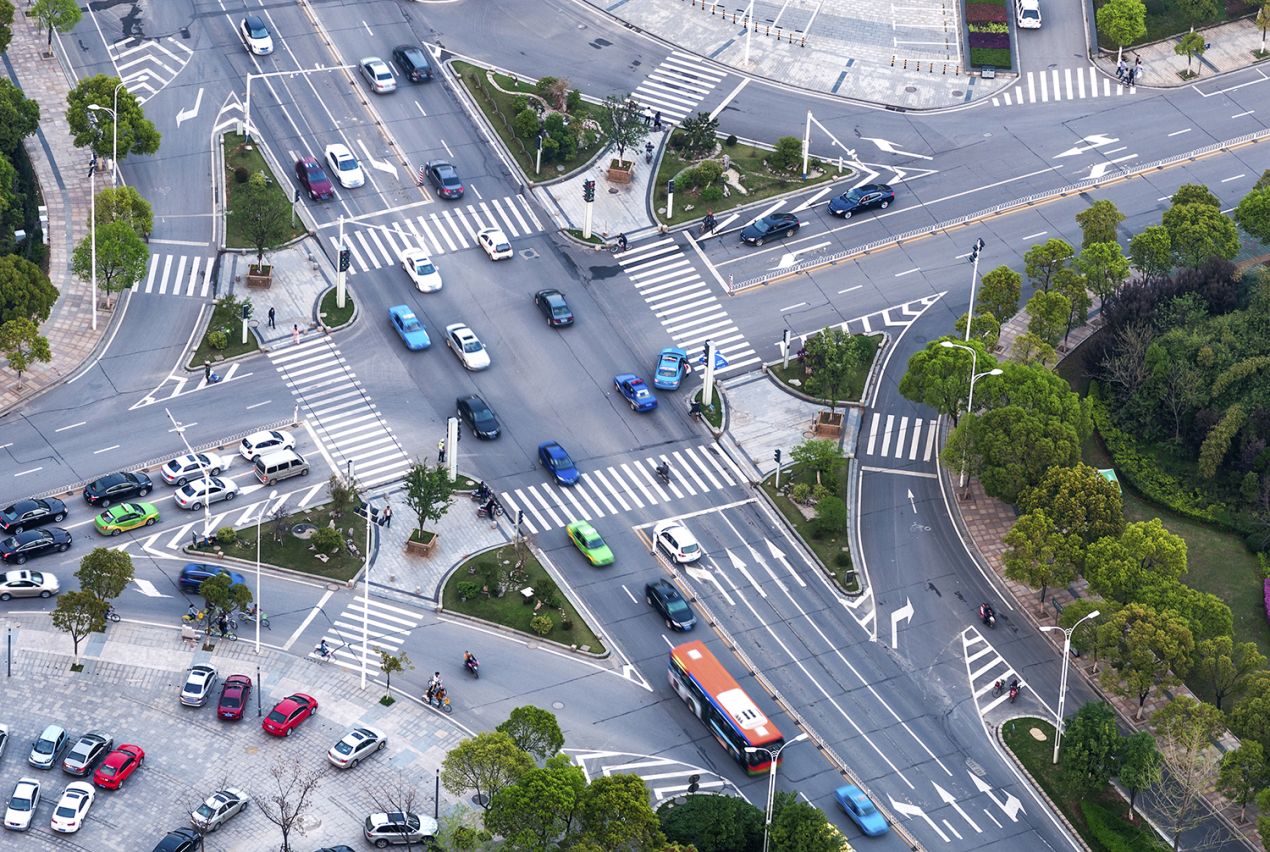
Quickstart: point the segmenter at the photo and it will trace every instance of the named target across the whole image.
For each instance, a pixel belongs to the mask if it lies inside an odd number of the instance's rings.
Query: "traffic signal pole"
[[[585,205],[585,211],[583,231],[583,239],[588,241],[591,237],[593,218],[593,210],[595,181],[592,179],[585,179],[583,185],[583,197]]]
[[[336,304],[339,309],[344,309],[346,301],[346,272],[349,265],[347,249],[345,245],[344,226],[344,216],[340,214],[339,218],[337,270]]]

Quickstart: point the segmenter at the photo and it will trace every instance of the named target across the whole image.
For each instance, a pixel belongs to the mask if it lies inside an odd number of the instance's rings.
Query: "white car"
[[[9,739],[9,729],[7,725],[0,723],[0,758],[2,756]]]
[[[366,178],[358,161],[347,147],[340,143],[333,143],[326,146],[324,152],[326,161],[330,168],[330,172],[343,188],[355,188],[363,186]]]
[[[513,250],[506,235],[499,228],[483,228],[477,234],[478,243],[492,260],[511,259],[514,255]]]
[[[480,340],[470,328],[462,323],[457,323],[446,326],[446,344],[459,359],[465,368],[471,372],[488,368],[491,362],[487,351]]]
[[[342,769],[355,767],[364,758],[386,747],[388,738],[381,730],[368,726],[363,726],[354,729],[347,734],[328,751],[328,760],[335,766]]]
[[[50,769],[56,764],[62,753],[69,744],[69,738],[67,732],[59,726],[50,724],[43,731],[40,736],[35,742],[28,757],[28,764],[40,769]]]
[[[270,32],[264,22],[259,16],[253,14],[247,16],[241,20],[238,29],[240,36],[250,53],[257,55],[270,55],[273,51],[273,44]]]
[[[211,666],[200,664],[192,667],[180,694],[180,703],[187,706],[203,706],[208,700],[218,676],[217,670]]]
[[[655,546],[663,549],[675,564],[698,561],[702,554],[702,550],[694,535],[681,522],[671,520],[661,522],[655,525],[653,532]]]
[[[206,480],[196,478],[174,493],[174,501],[180,508],[197,511],[207,504],[223,501],[232,501],[239,493],[239,486],[230,478],[210,477]]]
[[[25,831],[29,829],[40,800],[41,790],[41,782],[35,778],[23,777],[17,783],[6,808],[3,825],[6,830]]]
[[[191,814],[191,823],[206,832],[214,832],[226,821],[243,810],[250,800],[248,794],[236,788],[227,788],[213,794]]]
[[[75,833],[81,828],[94,800],[95,794],[93,786],[87,782],[77,781],[67,785],[53,812],[50,823],[51,830],[63,833]]]
[[[390,93],[396,91],[396,81],[388,65],[381,59],[377,57],[364,57],[359,62],[360,72],[373,91],[378,94]]]
[[[399,258],[403,268],[420,292],[436,292],[442,289],[442,279],[439,272],[428,253],[418,248],[407,248],[401,252]]]
[[[172,485],[183,486],[192,479],[201,479],[204,472],[212,476],[218,476],[227,466],[226,461],[220,456],[214,453],[197,453],[185,455],[172,459],[161,468],[161,476],[167,484]]]
[[[250,461],[261,455],[285,449],[294,449],[296,442],[294,436],[286,431],[273,430],[254,433],[243,438],[239,447],[239,451],[242,456]]]

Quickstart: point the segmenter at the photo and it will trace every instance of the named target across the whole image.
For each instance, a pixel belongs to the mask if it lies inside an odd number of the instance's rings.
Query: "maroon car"
[[[217,709],[218,718],[226,720],[240,720],[246,707],[252,686],[252,680],[246,675],[231,675],[224,681]]]
[[[312,157],[305,157],[295,162],[295,171],[297,179],[312,200],[327,200],[334,197],[333,185],[318,161]]]

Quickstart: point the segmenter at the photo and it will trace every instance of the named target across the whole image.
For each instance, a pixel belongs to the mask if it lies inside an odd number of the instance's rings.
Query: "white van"
[[[1016,22],[1018,27],[1028,29],[1040,28],[1042,24],[1042,18],[1039,4],[1039,0],[1016,0]]]

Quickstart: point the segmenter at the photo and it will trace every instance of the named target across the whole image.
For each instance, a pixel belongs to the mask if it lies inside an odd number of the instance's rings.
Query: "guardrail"
[[[1184,153],[1142,164],[1130,169],[1117,167],[1107,175],[1086,180],[1005,202],[931,226],[923,227],[870,242],[860,246],[798,262],[790,266],[730,285],[727,291],[732,294],[793,275],[836,264],[862,254],[866,254],[910,240],[947,231],[965,224],[1043,202],[1085,192],[1091,189],[1169,167],[1185,161],[1193,161],[1212,154],[1248,144],[1254,144],[1270,138],[1270,130],[1261,130],[1209,145]]]

